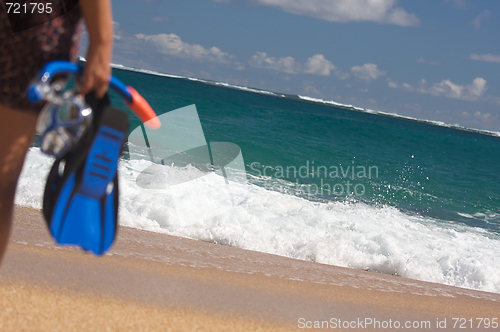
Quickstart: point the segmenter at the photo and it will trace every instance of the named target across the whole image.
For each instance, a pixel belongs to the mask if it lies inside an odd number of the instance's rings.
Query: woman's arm
[[[113,24],[111,6],[110,0],[80,0],[80,5],[85,21],[89,35],[90,40],[86,58],[87,62],[84,68],[84,72],[82,86],[82,93],[85,94],[91,91],[95,90],[97,97],[101,97],[107,92],[111,70],[110,65],[111,60],[113,41]]]

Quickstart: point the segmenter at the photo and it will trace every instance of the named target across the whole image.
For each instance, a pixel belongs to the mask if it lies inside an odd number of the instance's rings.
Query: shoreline
[[[38,326],[25,326],[27,317],[64,327],[60,330],[74,329],[77,320],[72,318],[75,314],[81,318],[80,322],[95,322],[99,328],[107,323],[105,307],[116,308],[110,330],[124,329],[126,324],[158,332],[162,321],[174,330],[185,330],[194,321],[199,330],[216,331],[226,328],[231,331],[260,329],[265,331],[298,330],[301,317],[305,322],[328,321],[333,318],[350,321],[370,317],[383,321],[431,321],[433,329],[439,320],[448,319],[448,329],[452,327],[452,318],[500,318],[500,294],[477,291],[376,273],[320,264],[124,227],[120,227],[116,243],[108,254],[99,258],[75,248],[56,246],[48,234],[40,211],[28,208],[16,207],[14,226],[6,256],[0,270],[0,289],[3,293],[3,307],[13,309],[0,311],[1,331],[25,329],[32,330],[45,330]],[[61,310],[61,321],[55,316],[47,313]],[[67,304],[58,310],[61,301]],[[134,310],[141,313],[130,316]],[[88,308],[80,311],[76,308]]]

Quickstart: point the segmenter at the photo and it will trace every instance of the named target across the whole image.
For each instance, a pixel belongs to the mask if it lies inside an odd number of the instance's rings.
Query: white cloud
[[[251,57],[250,64],[255,67],[270,69],[287,73],[295,74],[299,72],[299,67],[296,63],[293,57],[284,57],[277,59],[274,57],[270,57],[264,52],[257,52]]]
[[[256,52],[251,58],[249,65],[260,68],[264,68],[278,71],[293,74],[298,74],[302,73],[326,76],[329,76],[331,71],[335,69],[335,65],[328,60],[321,54],[317,54],[308,58],[304,65],[296,62],[294,58],[289,56],[280,58],[270,57],[266,52]]]
[[[386,74],[386,73],[387,72],[378,70],[377,65],[370,63],[359,66],[355,66],[351,68],[352,71],[355,76],[359,78],[367,81],[374,80]]]
[[[474,53],[469,56],[469,59],[481,61],[492,62],[500,63],[500,55],[494,55],[490,53],[488,53],[490,54],[480,55]]]
[[[329,61],[325,59],[325,58],[322,54],[318,54],[308,58],[308,59],[305,64],[305,68],[304,72],[306,73],[320,75],[324,76],[328,76],[330,75],[330,71],[336,69],[335,65]]]
[[[220,63],[228,63],[232,57],[215,46],[208,49],[200,45],[193,45],[183,42],[180,37],[174,34],[162,34],[152,35],[136,34],[135,37],[139,40],[154,45],[160,53],[185,58],[213,61]]]
[[[483,13],[478,15],[472,22],[473,27],[477,30],[479,29],[482,22],[488,19],[492,16],[493,12],[489,10],[485,10]]]
[[[473,80],[472,84],[465,85],[459,85],[452,82],[449,79],[443,80],[439,83],[435,83],[429,87],[426,80],[422,79],[420,83],[416,86],[412,86],[406,83],[400,84],[392,80],[388,79],[388,86],[395,89],[399,89],[433,95],[436,96],[443,96],[449,98],[464,100],[475,101],[482,97],[487,89],[487,81],[480,77],[478,77]]]
[[[395,82],[391,80],[388,80],[388,86],[395,89],[399,88],[399,85]]]
[[[414,14],[410,14],[400,8],[396,7],[397,0],[256,0],[263,5],[279,7],[286,11],[294,14],[308,16],[334,22],[369,21],[381,23],[386,23],[404,26],[413,26],[418,25],[420,21]]]

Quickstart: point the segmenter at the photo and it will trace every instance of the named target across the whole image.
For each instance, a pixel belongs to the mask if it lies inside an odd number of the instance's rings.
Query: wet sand
[[[393,330],[397,321],[402,328],[407,322],[420,327],[405,330],[436,330],[437,323],[446,321],[446,330],[458,330],[453,318],[472,319],[473,329],[468,320],[465,331],[491,330],[477,327],[480,318],[496,318],[500,322],[500,294],[486,293],[380,274],[302,261],[135,229],[121,227],[117,242],[107,256],[97,257],[74,248],[56,246],[50,237],[39,210],[17,207],[14,227],[8,252],[0,269],[0,331],[274,331],[303,330],[318,324],[329,330],[339,330],[348,321],[351,330]],[[427,321],[431,328],[423,328]]]

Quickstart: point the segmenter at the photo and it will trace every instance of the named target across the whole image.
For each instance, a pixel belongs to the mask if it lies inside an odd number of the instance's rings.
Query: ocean
[[[500,294],[500,133],[480,131],[442,123],[414,119],[301,96],[285,95],[268,91],[141,70],[115,65],[113,75],[140,91],[160,117],[163,125],[157,132],[142,128],[139,120],[129,111],[131,122],[129,140],[120,164],[120,200],[119,221],[121,225],[299,259],[491,292]],[[34,143],[30,151],[17,189],[16,204],[41,209],[44,183],[53,160],[42,154]],[[127,108],[117,95],[112,93],[113,105],[123,109]]]

